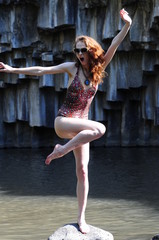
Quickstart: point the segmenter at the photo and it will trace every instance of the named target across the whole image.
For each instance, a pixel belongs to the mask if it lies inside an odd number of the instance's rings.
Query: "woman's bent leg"
[[[70,140],[64,145],[63,146],[58,144],[56,145],[54,150],[47,158],[45,162],[46,164],[50,164],[50,162],[54,159],[59,158],[63,156],[69,152],[81,146],[82,145],[92,141],[99,138],[104,134],[106,129],[104,125],[98,122],[93,121],[89,120],[72,118],[58,117],[56,120],[55,124],[56,128],[56,131],[59,136],[63,138],[73,138]]]
[[[75,158],[76,162],[76,166],[77,184],[77,190],[78,208],[78,220],[77,220],[79,227],[80,231],[85,234],[86,233],[88,233],[90,229],[85,220],[85,213],[87,202],[88,193],[89,189],[88,172],[89,153],[89,143],[86,144],[81,146],[82,147],[77,148],[73,151],[74,153]]]

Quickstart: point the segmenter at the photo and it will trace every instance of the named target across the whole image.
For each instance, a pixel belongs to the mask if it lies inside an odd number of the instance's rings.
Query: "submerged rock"
[[[89,225],[90,229],[90,232],[86,234],[82,234],[79,230],[78,224],[74,223],[70,224],[68,224],[56,230],[48,239],[49,240],[112,240],[114,239],[112,234],[109,232],[93,226]]]

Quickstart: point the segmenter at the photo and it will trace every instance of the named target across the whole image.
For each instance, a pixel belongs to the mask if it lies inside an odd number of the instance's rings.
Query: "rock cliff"
[[[102,139],[93,143],[93,145],[116,146],[159,146],[159,50],[159,4],[158,0],[80,0],[37,0],[33,1],[29,0],[0,0],[0,60],[13,66],[20,67],[35,65],[41,65],[46,66],[55,65],[64,61],[72,61],[74,58],[72,50],[75,36],[82,34],[89,35],[99,41],[106,51],[113,38],[122,27],[123,23],[119,16],[119,10],[124,7],[129,13],[133,20],[133,23],[128,35],[120,46],[111,63],[107,69],[108,75],[103,84],[99,86],[99,90],[93,103],[90,112],[90,118],[104,122],[107,127],[107,133]],[[47,75],[40,77],[33,77],[22,75],[4,74],[0,73],[0,147],[31,147],[52,146],[57,140],[53,123],[59,107],[63,100],[65,94],[68,79],[68,75]]]

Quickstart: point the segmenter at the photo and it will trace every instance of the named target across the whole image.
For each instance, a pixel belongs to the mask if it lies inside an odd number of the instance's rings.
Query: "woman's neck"
[[[81,66],[82,71],[84,76],[86,77],[84,78],[90,78],[91,74],[88,69],[88,67],[85,67]]]

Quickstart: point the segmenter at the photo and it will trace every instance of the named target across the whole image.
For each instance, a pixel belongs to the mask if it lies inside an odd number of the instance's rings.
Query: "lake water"
[[[0,149],[0,240],[45,240],[55,231],[60,227],[66,224],[76,222],[77,214],[76,184],[75,167],[74,159],[72,152],[60,159],[54,160],[49,167],[44,164],[45,157],[51,152],[51,149]],[[159,148],[102,148],[92,148],[89,166],[89,172],[90,188],[86,216],[88,224],[101,228],[112,233],[116,240],[149,240],[159,232]]]

